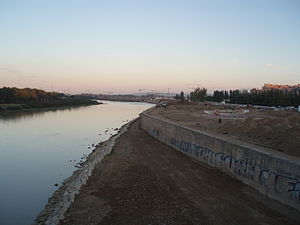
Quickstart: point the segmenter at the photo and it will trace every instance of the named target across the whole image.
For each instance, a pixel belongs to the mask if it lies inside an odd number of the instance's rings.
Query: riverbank
[[[64,215],[67,210],[74,201],[76,196],[79,192],[81,188],[87,181],[91,175],[93,171],[95,166],[107,155],[111,153],[112,149],[115,144],[116,140],[125,132],[130,124],[130,122],[121,127],[118,133],[109,138],[107,141],[102,142],[95,146],[95,148],[92,152],[87,158],[85,162],[82,163],[78,166],[82,168],[80,168],[73,173],[69,178],[67,178],[59,188],[49,199],[47,204],[44,209],[37,217],[34,223],[36,225],[51,225],[58,224],[60,220],[64,219]]]
[[[73,109],[81,107],[96,105],[103,104],[101,101],[99,104],[82,105],[70,106],[62,106],[52,107],[34,108],[24,108],[16,110],[6,110],[0,111],[0,118],[3,117],[17,116],[21,114],[39,113],[40,112],[54,111],[70,109]]]
[[[122,125],[136,117],[143,111],[152,105],[133,103],[103,102],[105,104],[73,108],[61,110],[37,112],[23,113],[0,118],[0,175],[1,179],[0,186],[1,199],[0,210],[0,224],[11,225],[27,225],[32,223],[47,204],[48,200],[61,185],[66,178],[70,177],[73,173],[94,149],[95,145],[108,139],[119,131]]]
[[[62,93],[52,92],[48,92],[38,89],[26,88],[6,87],[2,87],[4,88],[0,88],[0,112],[8,113],[11,112],[21,111],[29,109],[53,108],[66,107],[80,106],[95,105],[100,104],[94,100],[89,97],[82,95],[66,95]]]
[[[59,225],[78,224],[138,224],[250,224],[300,224],[300,217],[297,211],[259,194],[257,191],[209,166],[208,166],[165,145],[145,133],[140,127],[140,118],[129,126],[128,131],[123,133],[116,141],[111,154],[96,165],[91,177],[76,196],[75,200],[65,214],[64,220]]]

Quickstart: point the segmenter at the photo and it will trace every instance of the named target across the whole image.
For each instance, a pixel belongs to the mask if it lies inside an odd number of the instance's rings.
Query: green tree
[[[190,100],[194,102],[201,102],[205,101],[207,93],[207,89],[203,88],[199,89],[201,88],[196,88],[195,90],[190,93]]]
[[[217,91],[214,91],[213,97],[213,101],[220,102],[224,100],[224,92],[222,91],[215,90]]]
[[[185,100],[184,92],[182,90],[180,93],[180,98],[183,103]]]

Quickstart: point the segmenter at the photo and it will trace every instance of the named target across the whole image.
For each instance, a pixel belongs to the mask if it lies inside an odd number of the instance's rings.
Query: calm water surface
[[[75,169],[74,165],[79,162],[83,154],[87,155],[93,150],[92,145],[109,138],[111,134],[117,133],[112,129],[120,127],[129,120],[137,117],[139,113],[152,106],[150,104],[140,103],[129,103],[113,102],[103,101],[106,104],[53,111],[28,113],[2,118],[0,116],[0,225],[26,225],[31,224],[39,212],[42,210],[51,194],[58,188],[53,185],[57,183],[61,184],[64,179],[71,175]],[[106,128],[109,128],[109,132],[105,133]]]

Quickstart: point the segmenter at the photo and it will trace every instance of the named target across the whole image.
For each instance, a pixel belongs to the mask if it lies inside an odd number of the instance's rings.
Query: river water
[[[43,209],[52,193],[58,188],[55,184],[59,185],[76,169],[75,165],[86,155],[92,151],[93,145],[108,139],[111,135],[116,133],[115,128],[119,128],[124,124],[130,120],[137,117],[139,113],[153,105],[142,103],[114,102],[104,101],[104,104],[52,111],[24,113],[14,115],[7,117],[0,117],[0,225],[27,225],[32,223],[39,212]],[[109,132],[105,132],[108,128]]]

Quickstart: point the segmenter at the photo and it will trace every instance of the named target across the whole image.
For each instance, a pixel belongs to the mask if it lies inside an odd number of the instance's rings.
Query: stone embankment
[[[216,135],[212,135],[198,130],[191,129],[170,121],[149,115],[147,111],[141,114],[142,119],[141,124],[142,128],[149,134],[162,142],[203,162],[217,168],[226,173],[252,187],[271,198],[300,210],[300,162],[299,158],[290,156],[240,141]]]
[[[60,220],[64,219],[65,213],[70,206],[74,201],[76,196],[79,192],[82,186],[86,184],[87,181],[91,175],[95,167],[105,156],[110,154],[116,141],[127,129],[130,123],[126,123],[120,130],[117,135],[112,136],[109,140],[102,142],[97,145],[95,149],[88,157],[86,161],[82,165],[82,167],[75,171],[70,177],[66,179],[57,191],[50,197],[46,206],[42,212],[38,216],[33,225],[54,225],[58,224]]]

